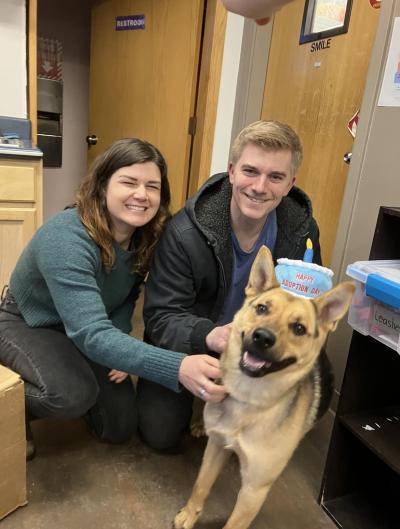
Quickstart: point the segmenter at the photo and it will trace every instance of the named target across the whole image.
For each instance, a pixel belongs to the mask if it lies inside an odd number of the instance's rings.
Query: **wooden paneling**
[[[120,0],[106,1],[96,1],[92,11],[92,26],[90,83],[89,132],[98,136],[99,140],[97,145],[89,149],[90,161],[117,138],[133,136],[148,140],[156,145],[166,157],[169,169],[173,208],[178,210],[186,198],[190,151],[192,139],[188,132],[189,117],[194,113],[202,21],[204,4],[203,0]],[[145,17],[145,30],[115,31],[115,17],[142,13]]]
[[[369,2],[353,1],[353,5],[348,33],[330,38],[330,47],[311,53],[312,43],[299,45],[299,38],[304,6],[304,1],[298,1],[290,4],[276,14],[274,22],[262,113],[262,119],[277,119],[290,124],[299,134],[303,142],[305,158],[296,182],[312,199],[315,216],[320,226],[323,262],[329,267],[346,182],[348,167],[343,161],[343,154],[352,150],[353,138],[347,128],[347,123],[356,111],[360,108],[370,56],[380,10],[372,8]]]

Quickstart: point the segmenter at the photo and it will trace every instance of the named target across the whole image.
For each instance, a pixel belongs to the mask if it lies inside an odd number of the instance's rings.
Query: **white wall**
[[[260,26],[250,19],[245,19],[241,51],[234,115],[232,133],[232,141],[245,126],[260,119],[262,109],[265,83],[270,45],[272,34],[272,22],[265,25]]]
[[[234,116],[236,94],[244,26],[244,18],[238,15],[228,13],[221,75],[214,140],[211,165],[210,175],[227,170]]]
[[[0,64],[0,115],[14,117],[23,118],[27,118],[27,82],[26,59],[26,13],[25,0],[0,0],[0,49],[2,50]]]
[[[259,119],[261,115],[269,49],[272,32],[272,23],[262,26],[257,25],[253,20],[244,18],[228,12],[218,105],[210,175],[226,170],[228,165],[230,148],[231,143],[243,127]]]

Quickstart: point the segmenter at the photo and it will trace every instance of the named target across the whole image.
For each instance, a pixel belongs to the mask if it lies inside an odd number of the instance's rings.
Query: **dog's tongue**
[[[245,351],[243,357],[244,363],[248,366],[255,369],[259,369],[265,366],[267,367],[267,368],[271,366],[272,363],[265,360],[261,360],[253,356],[247,351]]]

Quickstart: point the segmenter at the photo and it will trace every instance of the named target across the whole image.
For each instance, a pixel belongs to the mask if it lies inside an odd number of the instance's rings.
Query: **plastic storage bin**
[[[357,331],[364,335],[369,335],[395,350],[400,354],[400,260],[378,260],[374,261],[359,261],[347,266],[346,274],[356,281],[356,291],[349,311],[348,322]]]

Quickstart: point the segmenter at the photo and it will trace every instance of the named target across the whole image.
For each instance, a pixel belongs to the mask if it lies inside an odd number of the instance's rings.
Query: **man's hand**
[[[262,25],[267,24],[271,16],[279,9],[292,0],[221,0],[227,10],[245,17],[254,19],[258,25]]]
[[[181,363],[179,371],[179,380],[182,385],[192,393],[206,401],[219,402],[226,396],[226,391],[223,385],[215,384],[212,379],[221,379],[222,373],[219,367],[219,360],[207,355],[193,355],[191,356],[186,356]]]
[[[128,377],[128,373],[127,373],[113,369],[108,373],[109,380],[118,384],[122,382]]]
[[[209,350],[221,354],[227,344],[229,337],[231,329],[232,324],[230,323],[223,326],[219,326],[214,328],[206,337],[205,341],[207,346]]]

